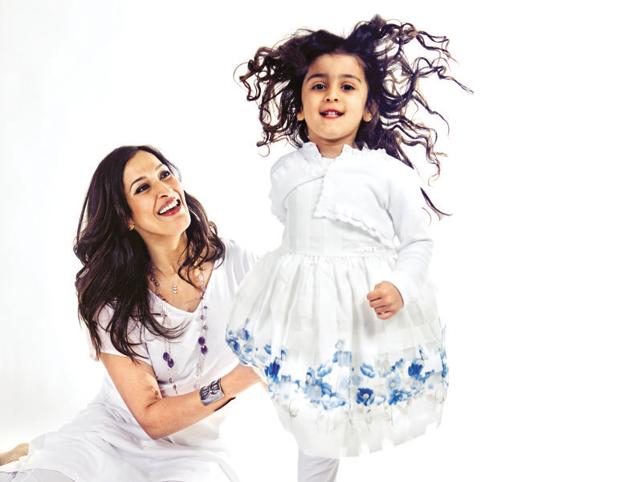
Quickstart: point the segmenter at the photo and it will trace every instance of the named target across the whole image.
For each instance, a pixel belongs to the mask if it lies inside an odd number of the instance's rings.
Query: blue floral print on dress
[[[376,376],[374,367],[368,364],[364,363],[360,366],[360,370],[363,375],[369,378],[373,378]]]
[[[336,350],[330,359],[315,367],[308,367],[304,379],[298,379],[283,371],[288,351],[282,347],[279,356],[273,356],[271,345],[267,344],[260,348],[255,347],[253,337],[247,327],[249,319],[244,327],[236,331],[228,330],[226,338],[228,344],[244,364],[252,365],[263,371],[267,380],[271,396],[286,401],[297,392],[314,405],[327,411],[346,406],[351,402],[356,406],[370,407],[385,404],[392,406],[402,402],[407,402],[432,390],[441,383],[447,388],[448,369],[444,350],[439,350],[436,356],[442,365],[440,370],[425,370],[429,357],[424,347],[417,347],[415,358],[408,361],[401,357],[391,363],[385,359],[376,362],[375,365],[363,362],[353,367],[353,353],[345,348],[344,340],[338,340],[335,345]],[[330,379],[333,373],[339,386],[333,386]],[[346,368],[351,375],[340,376]],[[435,376],[439,376],[434,383]]]
[[[359,388],[357,392],[356,399],[356,403],[368,406],[372,404],[374,400],[374,393],[372,389],[368,388]]]

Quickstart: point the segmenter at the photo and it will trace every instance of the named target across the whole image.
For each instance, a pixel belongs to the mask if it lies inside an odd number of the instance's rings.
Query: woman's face
[[[186,230],[190,223],[190,216],[181,184],[168,167],[152,154],[145,151],[138,151],[125,165],[123,176],[124,189],[126,200],[131,212],[131,217],[128,222],[129,228],[137,231],[146,243],[156,237],[179,236]]]

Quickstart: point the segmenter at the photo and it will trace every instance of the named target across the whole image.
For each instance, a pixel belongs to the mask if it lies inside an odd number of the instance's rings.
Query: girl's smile
[[[343,115],[343,113],[337,110],[333,109],[326,109],[328,110],[321,111],[320,114],[325,118],[331,119],[336,118],[337,118]]]

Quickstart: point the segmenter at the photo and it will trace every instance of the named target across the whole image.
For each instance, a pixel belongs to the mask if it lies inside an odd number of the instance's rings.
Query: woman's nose
[[[172,193],[172,189],[170,187],[163,183],[158,183],[157,190],[158,195],[161,197],[167,197]]]

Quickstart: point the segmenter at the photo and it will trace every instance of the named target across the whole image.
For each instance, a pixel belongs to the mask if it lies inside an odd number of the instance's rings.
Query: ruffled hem
[[[391,353],[378,353],[373,357],[367,357],[346,347],[343,339],[337,342],[332,356],[315,365],[309,365],[305,347],[296,346],[297,350],[290,350],[283,346],[275,351],[270,344],[257,343],[246,321],[243,329],[227,331],[227,341],[242,363],[254,367],[268,385],[270,395],[284,427],[294,435],[301,449],[309,455],[325,457],[353,456],[382,449],[386,445],[395,445],[421,435],[430,423],[438,422],[448,386],[448,368],[444,349],[428,349],[422,346]]]
[[[293,434],[302,450],[311,456],[328,457],[354,456],[379,450],[388,445],[396,445],[421,435],[429,424],[439,422],[448,384],[448,368],[444,350],[428,353],[421,346],[416,349],[413,356],[379,356],[375,363],[358,362],[351,351],[344,350],[341,341],[336,344],[336,350],[332,358],[317,366],[307,366],[301,358],[292,359],[284,348],[276,355],[269,345],[257,346],[249,331],[245,329],[238,333],[228,332],[227,341],[243,363],[255,367],[268,385],[270,395],[283,426]]]
[[[310,456],[334,458],[357,456],[371,453],[412,440],[424,434],[429,425],[439,425],[442,415],[443,403],[429,396],[425,396],[383,411],[368,411],[364,410],[352,412],[345,411],[330,416],[326,413],[317,414],[312,411],[300,411],[292,416],[290,406],[274,403],[280,422],[295,438],[301,450]]]

